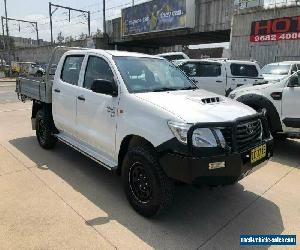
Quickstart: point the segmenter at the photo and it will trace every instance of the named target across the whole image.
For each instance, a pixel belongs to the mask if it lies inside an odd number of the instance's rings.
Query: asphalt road
[[[46,151],[39,147],[30,124],[30,103],[13,102],[13,87],[2,87],[0,95],[0,163],[0,249],[168,249],[239,249],[239,234],[297,234],[299,243],[300,235],[300,142],[295,140],[276,141],[274,158],[258,170],[235,185],[210,189],[206,187],[177,186],[174,205],[168,213],[154,219],[145,219],[134,212],[129,205],[123,193],[120,177],[113,174],[64,144],[58,143],[54,150]],[[255,249],[268,249],[268,247],[255,247]],[[275,249],[289,249],[281,247],[271,247]]]

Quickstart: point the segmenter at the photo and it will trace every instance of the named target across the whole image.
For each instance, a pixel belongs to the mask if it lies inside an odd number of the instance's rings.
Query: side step
[[[117,169],[117,163],[109,160],[93,150],[83,145],[79,142],[68,136],[63,134],[56,134],[55,136],[62,142],[66,144],[74,149],[79,152],[91,159],[99,164],[112,171]]]

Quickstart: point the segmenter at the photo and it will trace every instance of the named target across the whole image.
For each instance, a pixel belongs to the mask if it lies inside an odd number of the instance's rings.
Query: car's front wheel
[[[172,203],[174,195],[174,184],[172,180],[168,178],[160,166],[156,157],[154,149],[149,146],[141,145],[130,148],[124,159],[122,169],[122,177],[124,189],[128,200],[132,207],[140,214],[146,217],[150,217],[161,213],[169,208]]]

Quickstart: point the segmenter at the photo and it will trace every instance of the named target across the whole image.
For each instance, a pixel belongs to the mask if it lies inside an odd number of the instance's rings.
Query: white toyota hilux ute
[[[46,74],[46,80],[41,82],[38,91],[32,93],[38,84],[27,79],[18,79],[17,84],[17,92],[21,100],[33,99],[32,122],[40,145],[47,149],[53,148],[57,140],[64,142],[109,169],[121,174],[126,195],[133,208],[144,216],[153,216],[167,209],[173,201],[174,180],[190,184],[198,183],[212,185],[220,185],[233,184],[246,175],[256,166],[264,162],[273,155],[273,140],[267,128],[265,117],[246,105],[197,88],[180,70],[163,58],[143,54],[115,51],[93,50],[76,50],[67,51],[61,58],[52,83]]]
[[[254,86],[242,87],[237,89],[230,94],[230,98],[237,100],[251,107],[259,112],[265,112],[270,130],[274,136],[279,137],[300,138],[300,70],[292,75],[283,79],[279,82]]]

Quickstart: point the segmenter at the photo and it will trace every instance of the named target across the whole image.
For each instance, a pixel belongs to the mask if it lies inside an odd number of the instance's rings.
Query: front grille
[[[241,152],[246,150],[250,148],[254,145],[261,141],[262,141],[262,123],[260,119],[258,118],[254,118],[254,119],[243,121],[236,124],[236,128],[235,130],[233,125],[233,127],[220,128],[226,142],[227,146],[236,151]],[[235,144],[234,142],[235,139]]]
[[[256,118],[256,119],[248,121],[243,122],[237,125],[237,132],[236,136],[237,142],[237,146],[239,151],[245,150],[249,148],[260,141],[262,141],[262,124],[260,119]]]

